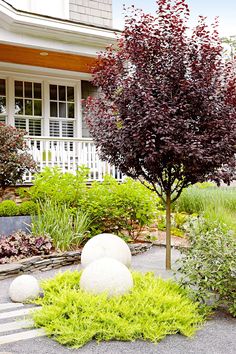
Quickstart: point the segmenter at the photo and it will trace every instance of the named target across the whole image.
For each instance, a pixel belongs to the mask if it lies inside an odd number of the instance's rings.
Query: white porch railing
[[[92,139],[84,138],[63,138],[43,137],[31,136],[26,139],[29,150],[37,164],[39,171],[42,171],[45,166],[51,167],[58,166],[64,172],[70,172],[75,173],[78,167],[79,166],[83,165],[89,168],[89,172],[88,181],[93,181],[95,180],[102,181],[105,174],[109,174],[118,180],[122,180],[122,174],[115,167],[110,165],[106,162],[100,160],[96,151],[96,149]],[[33,177],[30,173],[24,176],[24,182],[31,182]]]

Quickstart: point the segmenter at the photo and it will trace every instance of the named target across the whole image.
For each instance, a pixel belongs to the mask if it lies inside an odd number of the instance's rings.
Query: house
[[[106,172],[118,178],[121,176],[115,168],[99,160],[92,140],[83,117],[82,99],[94,94],[94,89],[89,80],[91,79],[90,68],[95,62],[97,53],[113,42],[116,37],[112,28],[112,0],[5,0],[0,0],[0,121],[28,131],[27,144],[41,171],[45,166],[60,166],[62,170],[75,172],[78,166],[83,164],[90,168],[89,180],[101,180]],[[25,182],[31,182],[32,176],[26,175]]]

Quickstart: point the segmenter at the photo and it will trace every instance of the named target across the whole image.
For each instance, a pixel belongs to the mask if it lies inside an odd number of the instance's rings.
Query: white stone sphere
[[[106,257],[94,261],[87,266],[83,271],[80,280],[80,288],[85,291],[86,291],[95,295],[100,293],[106,292],[108,296],[113,296],[122,295],[130,291],[133,287],[133,281],[132,274],[126,266],[120,262],[112,258]]]
[[[25,302],[32,299],[36,298],[39,294],[40,293],[40,289],[38,281],[36,278],[30,275],[20,275],[14,279],[10,285],[9,290],[9,296],[13,302]]]
[[[130,267],[131,263],[131,252],[126,242],[116,235],[103,233],[105,234],[100,234],[95,236],[88,241],[85,245],[82,251],[81,258],[81,263],[83,267],[85,267],[94,261],[101,258],[106,257],[114,258],[128,267]]]

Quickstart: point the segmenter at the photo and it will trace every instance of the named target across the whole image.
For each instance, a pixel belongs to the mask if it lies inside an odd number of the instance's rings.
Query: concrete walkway
[[[11,343],[0,346],[0,354],[8,354],[12,353],[23,354],[65,354],[69,353],[94,354],[167,354],[236,354],[236,320],[224,313],[217,313],[211,320],[207,322],[203,328],[199,330],[194,338],[190,339],[184,337],[180,335],[169,336],[157,345],[147,342],[142,341],[130,342],[119,342],[117,341],[97,343],[95,341],[91,342],[79,350],[74,350],[68,349],[45,337],[40,337]],[[165,261],[165,248],[155,247],[144,254],[133,257],[132,268],[143,272],[152,271],[161,276],[167,278],[172,276],[172,272],[166,272],[164,268]],[[0,282],[0,303],[10,302],[7,293],[9,285],[12,279],[8,279]],[[33,273],[39,279],[52,277],[58,270],[42,273]],[[62,267],[61,272],[70,269],[77,269],[81,266]],[[174,262],[179,255],[175,249],[172,253]]]

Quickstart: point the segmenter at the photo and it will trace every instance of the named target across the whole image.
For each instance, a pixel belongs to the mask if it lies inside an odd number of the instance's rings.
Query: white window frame
[[[0,122],[5,122],[5,123],[7,122],[7,118],[8,104],[8,92],[7,81],[5,77],[0,77],[0,79],[6,80],[5,81],[5,92],[6,108],[6,112],[4,113],[0,113]],[[4,121],[2,120],[3,118],[4,120]]]
[[[36,135],[39,136],[43,136],[44,128],[43,129],[44,123],[44,110],[43,99],[44,101],[43,89],[44,89],[42,80],[40,80],[36,79],[36,80],[29,77],[23,79],[13,77],[14,100],[14,124],[15,126],[15,121],[16,119],[20,119],[25,120],[26,124],[26,128],[25,129],[29,134],[30,136],[29,122],[32,121],[40,121],[41,133],[41,135]],[[15,83],[16,81],[25,82],[29,82],[33,84],[36,83],[40,83],[41,85],[41,99],[37,100],[41,100],[42,104],[41,108],[42,112],[41,116],[27,115],[25,114],[19,115],[15,113],[15,98],[16,100],[15,91]],[[23,91],[23,97],[19,99],[27,100]],[[32,96],[32,105],[34,100]],[[32,110],[33,112],[33,108],[32,106]]]
[[[9,75],[5,73],[0,71],[0,78],[6,80],[6,124],[14,126],[15,116],[20,118],[41,119],[41,136],[46,137],[50,137],[49,130],[50,119],[53,120],[64,121],[62,120],[70,121],[74,121],[74,138],[82,138],[82,119],[81,86],[81,81],[85,78],[77,79],[77,78],[73,80],[61,77],[60,78],[56,78],[40,75],[35,75],[24,73],[14,73],[13,75]],[[41,83],[42,95],[42,117],[35,117],[19,115],[15,115],[15,92],[14,81],[25,81],[32,82]],[[75,102],[74,101],[75,109],[75,118],[55,118],[50,117],[50,108],[49,85],[51,84],[65,86],[73,86],[74,90]]]

